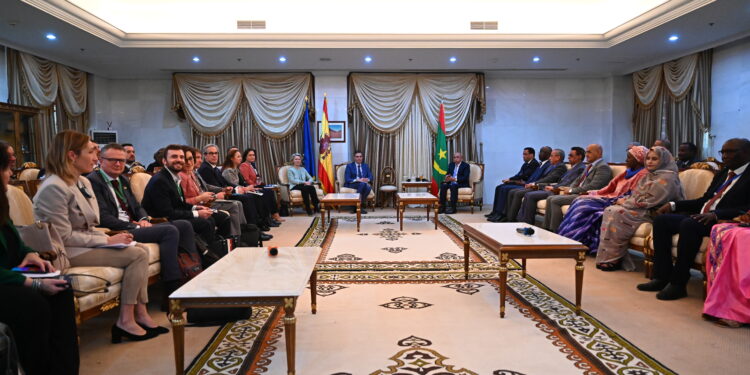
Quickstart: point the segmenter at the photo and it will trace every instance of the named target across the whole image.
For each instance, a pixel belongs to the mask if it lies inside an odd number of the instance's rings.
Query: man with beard
[[[123,143],[122,146],[126,153],[126,162],[125,166],[124,173],[129,173],[132,168],[136,166],[144,166],[136,160],[135,150],[133,145],[129,143]]]
[[[198,205],[191,205],[186,203],[180,184],[179,172],[184,168],[184,153],[182,145],[172,145],[166,146],[162,162],[165,167],[151,178],[145,189],[142,205],[152,217],[164,217],[170,220],[187,220],[192,224],[194,232],[210,245],[215,239],[216,229],[218,226],[218,233],[227,238],[230,234],[230,223],[228,215],[219,211],[215,212],[210,208]]]

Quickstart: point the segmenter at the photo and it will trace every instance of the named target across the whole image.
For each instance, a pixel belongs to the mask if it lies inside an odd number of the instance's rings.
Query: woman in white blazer
[[[148,251],[138,246],[127,246],[123,248],[101,248],[108,245],[123,245],[132,243],[132,233],[122,233],[111,236],[94,229],[99,223],[98,204],[90,183],[84,176],[92,171],[97,161],[98,147],[86,135],[75,131],[67,130],[57,134],[46,158],[47,177],[34,198],[33,208],[36,220],[49,222],[61,236],[72,266],[101,266],[123,268],[120,311],[118,320],[112,327],[112,343],[119,343],[123,337],[136,341],[149,339],[169,330],[157,325],[147,313]]]

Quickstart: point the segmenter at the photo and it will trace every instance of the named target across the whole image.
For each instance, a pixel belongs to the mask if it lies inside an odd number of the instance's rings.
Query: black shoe
[[[454,214],[456,213],[456,209],[452,207],[450,207],[446,209],[445,213],[448,214]]]
[[[273,236],[269,234],[265,233],[260,233],[260,235],[259,237],[261,241],[267,241],[273,238]]]
[[[444,206],[440,206],[438,212],[440,214],[444,214],[445,212],[446,211]]]
[[[678,286],[670,283],[663,289],[657,293],[656,298],[660,300],[676,300],[687,296],[686,286]]]
[[[126,331],[115,324],[112,325],[111,332],[111,342],[114,344],[121,343],[123,338],[126,338],[132,341],[142,341],[150,339],[156,337],[158,334],[152,331],[151,332],[147,331],[144,335],[135,335],[131,333]]]
[[[493,216],[497,216],[496,215],[494,212],[490,212],[490,213],[483,215],[488,218]]]
[[[365,214],[369,213],[364,209],[361,209],[360,212],[361,214]]]
[[[655,292],[660,291],[666,287],[668,283],[669,282],[657,279],[652,279],[652,280],[646,283],[639,284],[637,285],[637,289],[643,291],[650,291]]]
[[[273,220],[271,220],[268,225],[270,227],[279,227],[281,224],[280,223]]]
[[[161,326],[153,327],[149,327],[138,322],[136,322],[140,327],[147,331],[147,333],[155,333],[156,335],[169,333],[169,329],[166,328]]]

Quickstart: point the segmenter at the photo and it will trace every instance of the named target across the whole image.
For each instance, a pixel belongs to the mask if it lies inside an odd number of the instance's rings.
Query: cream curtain
[[[40,114],[36,116],[33,127],[29,128],[33,155],[36,162],[40,164],[44,162],[45,152],[50,146],[55,135],[60,131],[69,129],[86,132],[88,125],[87,92],[87,73],[73,68],[8,48],[7,53],[9,93],[9,101],[14,104],[36,107],[41,109]]]
[[[234,75],[212,74],[174,74],[175,99],[184,111],[187,118],[194,129],[205,135],[216,135],[222,133],[230,125],[237,114],[238,108],[243,99],[249,104],[251,116],[265,136],[276,139],[285,138],[295,130],[303,115],[305,97],[310,95],[312,79],[310,74],[244,74]]]
[[[634,139],[648,146],[658,139],[664,137],[672,141],[674,153],[679,143],[693,142],[706,153],[707,145],[703,143],[709,139],[708,134],[710,130],[710,90],[712,50],[707,50],[633,73],[633,83],[635,98],[633,117]]]
[[[301,152],[303,132],[301,126],[303,122],[305,97],[314,102],[312,76],[308,74],[250,74],[228,75],[221,74],[211,75],[175,74],[174,79],[174,98],[176,109],[182,111],[192,127],[192,143],[199,148],[211,143],[218,145],[222,156],[229,147],[248,148],[256,148],[257,166],[266,183],[277,183],[276,167],[288,162],[292,153]],[[310,116],[314,118],[313,108]]]
[[[361,149],[377,180],[383,167],[388,166],[395,168],[398,180],[416,176],[430,177],[440,102],[444,103],[449,151],[462,152],[467,160],[478,161],[475,133],[476,124],[480,122],[485,111],[484,94],[484,78],[482,74],[385,74],[353,73],[349,75],[348,106],[352,151]],[[379,180],[374,183],[375,190],[379,187]]]

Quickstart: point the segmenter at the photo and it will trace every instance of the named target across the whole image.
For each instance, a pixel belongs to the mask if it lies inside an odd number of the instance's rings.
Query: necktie
[[[127,213],[131,220],[135,220],[132,211],[122,197],[117,193],[122,191],[120,187],[120,185],[119,180],[111,180],[111,183],[115,191],[115,197],[121,209]]]
[[[723,184],[715,194],[704,206],[702,213],[707,213],[711,210],[711,206],[718,200],[721,198],[724,192],[731,184],[735,176],[735,172],[729,171],[726,182]]]
[[[361,165],[359,164],[357,165],[358,171],[358,178],[361,178],[362,176]]]
[[[589,164],[586,169],[585,171],[580,177],[576,183],[578,185],[583,184],[581,183],[585,180],[589,173],[591,168],[592,168],[592,164]]]
[[[185,200],[183,191],[181,187],[179,182],[177,181],[175,181],[178,192],[178,194],[181,200],[183,201]]]

